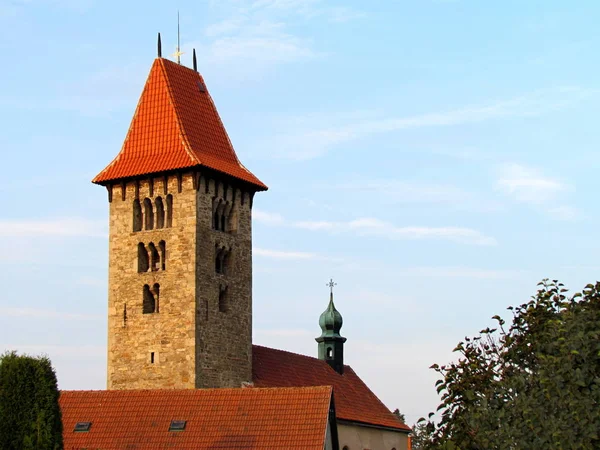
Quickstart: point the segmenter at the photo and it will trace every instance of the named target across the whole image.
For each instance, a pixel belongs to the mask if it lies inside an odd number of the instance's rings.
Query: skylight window
[[[76,432],[87,432],[90,430],[91,426],[91,422],[77,422],[75,426],[73,431]]]
[[[199,88],[200,92],[206,92],[206,88],[204,84],[200,81],[197,81],[197,84]]]
[[[183,420],[172,420],[170,424],[169,431],[184,431],[186,426],[187,421]]]

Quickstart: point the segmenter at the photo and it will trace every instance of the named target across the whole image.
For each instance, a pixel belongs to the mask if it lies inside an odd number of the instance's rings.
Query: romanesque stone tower
[[[251,212],[254,193],[268,188],[240,163],[202,78],[196,71],[160,57],[154,61],[120,154],[92,181],[107,188],[110,212],[108,322],[108,389],[161,388],[238,387],[252,378],[252,263]]]

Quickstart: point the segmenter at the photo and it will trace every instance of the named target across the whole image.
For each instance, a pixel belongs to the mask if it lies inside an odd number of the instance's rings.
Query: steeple
[[[335,307],[333,299],[333,288],[336,284],[331,279],[327,286],[330,287],[330,300],[327,309],[320,315],[319,324],[323,333],[316,340],[318,344],[318,358],[325,361],[338,373],[343,374],[344,367],[343,352],[343,348],[346,338],[340,335],[340,330],[343,324],[343,320],[341,315]]]

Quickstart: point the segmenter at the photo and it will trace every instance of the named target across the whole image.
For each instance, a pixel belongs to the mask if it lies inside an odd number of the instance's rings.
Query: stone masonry
[[[216,175],[206,179],[195,171],[109,185],[110,215],[109,248],[108,389],[141,389],[235,387],[251,381],[252,317],[252,281],[251,210],[253,193],[224,183]],[[144,199],[155,205],[159,196],[166,205],[167,194],[172,196],[171,223],[159,228],[158,212],[155,207],[152,230],[142,226],[142,231],[134,231],[134,202],[136,198],[142,203],[142,224],[147,221]],[[158,247],[163,240],[166,251],[159,264],[151,264],[147,271],[140,272],[138,245]],[[160,287],[155,293],[156,311],[143,314],[144,285]],[[214,216],[216,212],[226,216],[225,232],[215,228]],[[224,248],[226,265],[216,267],[217,253]]]

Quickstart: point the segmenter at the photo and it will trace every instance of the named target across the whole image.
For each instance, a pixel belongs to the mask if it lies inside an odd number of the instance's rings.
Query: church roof
[[[114,180],[194,167],[206,167],[225,174],[248,183],[258,190],[266,190],[267,186],[242,165],[239,161],[215,106],[200,74],[191,69],[163,58],[157,58],[153,64],[121,151],[111,163],[93,179],[93,183],[104,184]]]
[[[265,389],[248,388],[226,389],[73,391],[62,391],[60,397],[63,425],[64,448],[101,448],[105,450],[128,449],[138,450],[171,448],[186,449],[271,449],[275,448],[298,449],[324,449],[332,395],[330,386],[309,388]],[[169,431],[172,421],[185,421],[183,431]],[[76,424],[81,422],[92,422],[87,432],[74,431]]]
[[[411,429],[394,416],[349,366],[345,365],[343,374],[339,374],[325,361],[315,358],[275,349],[253,345],[253,381],[256,387],[265,387],[318,386],[325,385],[332,386],[335,398],[336,415],[338,419],[392,428],[407,432]]]

